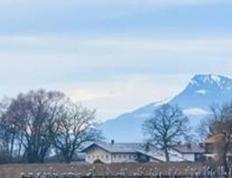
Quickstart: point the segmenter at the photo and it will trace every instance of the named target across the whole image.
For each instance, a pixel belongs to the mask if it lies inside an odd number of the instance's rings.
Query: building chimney
[[[191,149],[192,146],[191,143],[187,143],[187,148],[190,149]]]
[[[112,145],[116,142],[112,139],[111,142]]]
[[[145,150],[146,152],[150,151],[150,145],[151,144],[147,143],[145,145]]]

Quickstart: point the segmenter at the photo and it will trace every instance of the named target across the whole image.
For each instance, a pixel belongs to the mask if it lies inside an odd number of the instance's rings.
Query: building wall
[[[111,153],[109,153],[106,151],[97,147],[93,147],[89,149],[86,153],[86,162],[91,163],[91,164],[98,160],[99,160],[105,163],[111,163],[112,161],[112,157]]]
[[[216,148],[214,144],[206,144],[205,147],[206,148],[206,152],[212,154],[210,153],[214,153],[217,152]]]
[[[110,153],[99,147],[95,146],[93,147],[88,149],[88,150],[86,153],[86,162],[91,163],[91,164],[98,160],[104,163],[108,164],[112,163],[129,162],[140,162],[153,161],[157,162],[155,159],[153,160],[151,158],[143,157],[144,156],[137,153]],[[176,162],[185,161],[189,161],[193,162],[196,161],[195,154],[193,153],[186,154],[182,154],[180,153],[175,150],[171,149],[170,151],[169,149],[170,157],[170,161]],[[157,159],[165,161],[165,158],[156,157]]]
[[[112,162],[118,163],[121,162],[136,162],[138,158],[138,155],[133,153],[115,153],[113,154],[112,155]]]
[[[170,151],[169,149],[170,157],[170,161],[175,161],[173,162],[178,161],[176,162],[183,161],[187,161],[194,162],[195,160],[195,154],[193,153],[181,153],[175,150],[171,149]]]
[[[170,161],[177,162],[183,161],[183,155],[175,150],[174,149],[170,149],[169,152]]]
[[[187,154],[183,154],[184,161],[185,160],[193,162],[195,161],[195,154],[191,153]]]
[[[99,160],[104,163],[108,163],[107,164],[115,162],[115,163],[126,162],[136,162],[138,158],[138,155],[134,153],[110,153],[98,147],[91,147],[86,153],[86,162],[91,163],[91,164],[98,160]]]

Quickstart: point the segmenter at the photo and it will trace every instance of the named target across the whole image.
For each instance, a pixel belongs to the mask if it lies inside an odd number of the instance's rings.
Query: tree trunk
[[[9,154],[10,158],[11,163],[12,162],[14,155],[13,156],[14,148],[15,134],[13,134],[11,139],[10,152],[10,156]]]
[[[165,158],[166,158],[166,162],[169,162],[170,160],[168,150],[168,148],[164,148]]]
[[[18,151],[18,156],[17,154],[18,160],[18,161],[22,161],[19,159],[23,158],[20,156],[22,156],[21,154],[22,146],[22,142],[20,140]]]
[[[226,143],[224,151],[222,157],[223,164],[224,170],[224,172],[229,173],[229,167],[227,157],[229,145],[230,144]]]
[[[72,160],[70,157],[65,157],[65,162],[66,164],[70,164]]]
[[[62,153],[63,158],[65,163],[69,164],[69,162],[70,164],[72,160],[72,156],[69,151],[70,150],[65,149],[67,150],[63,150]]]

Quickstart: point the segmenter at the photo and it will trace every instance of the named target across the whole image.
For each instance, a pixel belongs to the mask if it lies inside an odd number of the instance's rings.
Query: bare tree
[[[74,103],[61,92],[53,91],[38,90],[36,91],[31,91],[25,94],[21,93],[14,99],[8,100],[9,102],[2,101],[0,104],[0,152],[4,157],[2,157],[3,162],[12,162],[16,157],[22,159],[22,156],[28,163],[42,163],[48,154],[49,156],[50,151],[58,150],[60,155],[64,158],[65,162],[70,162],[77,150],[81,148],[82,144],[86,142],[98,140],[102,138],[100,131],[94,128],[96,127],[95,112],[87,109]]]
[[[53,123],[51,128],[50,126],[50,131],[54,146],[59,151],[63,158],[66,163],[70,163],[76,151],[80,150],[81,146],[83,146],[84,143],[98,140],[102,139],[101,133],[99,130],[95,129],[97,122],[96,124],[95,115],[95,111],[91,111],[81,106],[76,104],[69,101],[64,106],[62,112],[60,112],[60,117],[56,122],[54,125]]]
[[[212,107],[211,106],[212,115],[208,122],[208,125],[206,125],[208,128],[208,137],[217,136],[218,140],[215,140],[214,146],[217,150],[218,158],[219,163],[223,165],[225,169],[226,173],[227,172],[229,171],[228,152],[229,154],[232,147],[232,103],[231,103],[220,106],[216,105]]]
[[[2,157],[1,158],[1,162],[3,162],[8,163],[13,161],[14,157],[14,150],[16,149],[17,131],[15,128],[15,123],[9,121],[6,117],[6,112],[8,108],[11,101],[11,99],[7,98],[5,98],[1,101],[0,106],[0,133],[1,153]]]
[[[44,162],[44,159],[48,152],[51,146],[51,139],[48,127],[51,122],[51,120],[55,120],[56,116],[59,111],[58,106],[61,101],[65,98],[64,94],[57,92],[47,92],[43,90],[36,91],[31,91],[25,94],[19,94],[16,99],[13,99],[6,112],[4,116],[4,120],[6,120],[6,125],[13,127],[16,132],[17,130],[17,136],[19,141],[22,145],[24,150],[24,154],[28,162],[32,163],[37,162]]]
[[[169,151],[167,151],[184,138],[186,135],[188,129],[187,124],[189,119],[185,116],[183,114],[179,107],[175,106],[172,106],[168,104],[163,105],[154,111],[154,116],[148,119],[144,122],[143,127],[144,134],[149,136],[149,141],[156,145],[162,149],[164,150],[165,156],[167,163],[170,159],[169,158]]]

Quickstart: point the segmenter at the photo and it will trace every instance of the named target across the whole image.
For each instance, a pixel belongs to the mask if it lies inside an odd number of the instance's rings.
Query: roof
[[[172,148],[175,149],[177,151],[181,153],[186,153],[184,154],[191,153],[205,153],[205,148],[201,147],[203,146],[196,145],[185,144],[181,145],[177,145]]]
[[[135,153],[140,151],[142,152],[146,150],[146,148],[145,144],[139,143],[112,143],[100,142],[96,142],[91,144],[82,150],[82,152],[84,152],[88,150],[90,148],[94,146],[97,146],[103,149],[108,152],[113,153]],[[150,149],[156,150],[153,146],[149,146],[149,150]]]
[[[208,138],[205,142],[205,143],[210,144],[218,143],[223,137],[223,135],[221,134],[218,134],[214,135]]]
[[[154,156],[154,153],[158,152],[158,151],[154,146],[150,145],[148,150],[146,150],[146,144],[140,143],[113,143],[100,142],[96,142],[91,144],[82,150],[82,152],[85,152],[89,149],[95,146],[99,147],[104,150],[110,153],[139,153],[147,156],[159,161],[161,161],[161,160]]]

